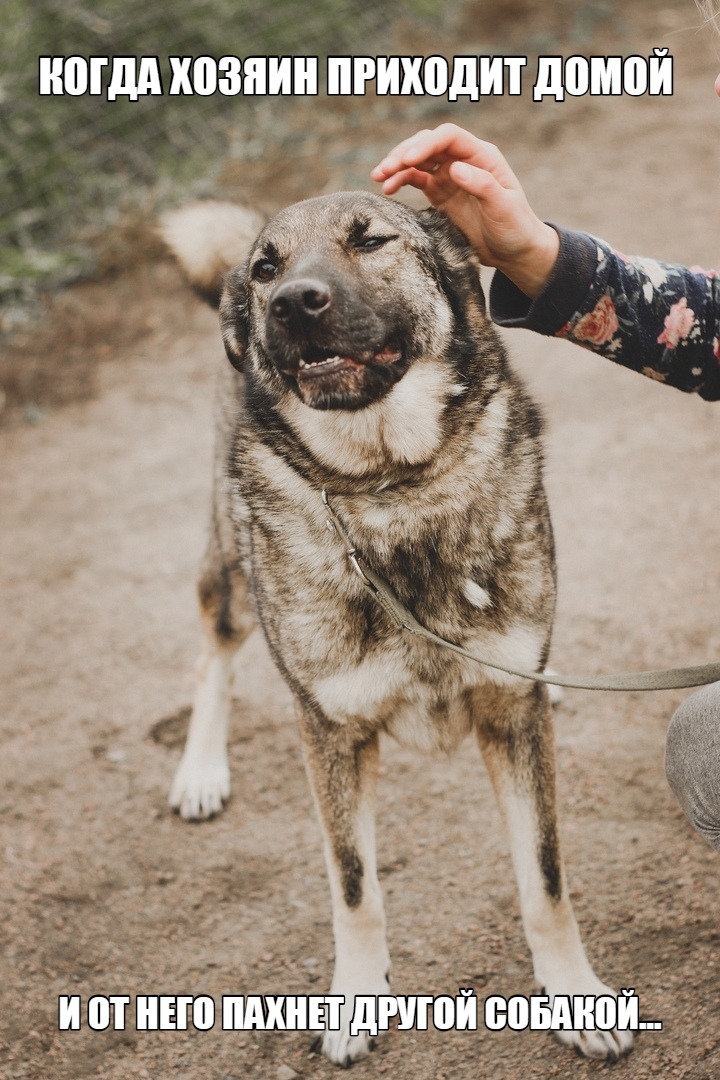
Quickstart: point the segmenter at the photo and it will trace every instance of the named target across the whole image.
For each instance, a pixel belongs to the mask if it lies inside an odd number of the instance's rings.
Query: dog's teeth
[[[345,358],[338,355],[334,355],[319,360],[311,361],[300,360],[298,366],[301,369],[314,368],[322,366],[329,366],[339,362]]]

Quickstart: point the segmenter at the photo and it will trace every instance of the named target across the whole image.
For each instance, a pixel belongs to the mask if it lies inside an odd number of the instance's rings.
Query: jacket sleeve
[[[559,229],[560,249],[556,265],[544,291],[532,301],[500,272],[495,273],[489,294],[492,317],[501,326],[521,327],[574,342],[649,377],[710,400],[720,400],[720,279],[717,272],[662,263],[651,259],[626,257],[589,235]]]

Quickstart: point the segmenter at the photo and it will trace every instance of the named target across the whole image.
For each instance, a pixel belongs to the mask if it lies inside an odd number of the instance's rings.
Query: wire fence
[[[316,0],[311,6],[292,0],[142,0],[5,0],[0,38],[0,302],[30,296],[39,281],[55,284],[87,271],[91,255],[83,233],[110,219],[120,205],[142,198],[142,192],[180,189],[221,159],[232,137],[244,130],[247,144],[262,144],[262,125],[258,123],[258,99],[223,96],[143,96],[134,101],[122,96],[110,102],[105,95],[39,96],[39,57],[126,57],[211,56],[314,56],[371,53],[401,17],[437,19],[448,5],[442,0],[366,0],[361,6],[346,0]]]

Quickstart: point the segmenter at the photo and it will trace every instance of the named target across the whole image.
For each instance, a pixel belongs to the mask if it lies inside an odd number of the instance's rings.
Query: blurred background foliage
[[[314,0],[311,6],[296,0],[133,0],[4,0],[0,36],[0,300],[12,305],[31,298],[40,282],[54,286],[93,271],[97,256],[89,237],[144,200],[157,204],[212,169],[234,141],[257,153],[263,106],[260,98],[167,96],[167,55],[317,55],[383,52],[391,29],[401,18],[431,22],[441,19],[450,5],[444,0],[366,0],[361,6],[344,0]],[[38,96],[38,57],[43,56],[159,56],[166,94],[108,102],[104,96]]]

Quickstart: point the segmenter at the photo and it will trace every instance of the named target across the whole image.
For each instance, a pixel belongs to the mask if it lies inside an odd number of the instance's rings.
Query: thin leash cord
[[[566,676],[533,672],[503,665],[474,654],[462,647],[443,638],[424,627],[401,602],[388,584],[365,560],[353,543],[342,522],[330,503],[327,491],[323,489],[321,497],[327,516],[327,527],[338,534],[344,545],[351,565],[375,600],[389,615],[398,627],[489,668],[531,681],[571,688],[613,691],[650,691],[696,687],[720,681],[720,663],[665,669],[623,673],[605,676]]]

